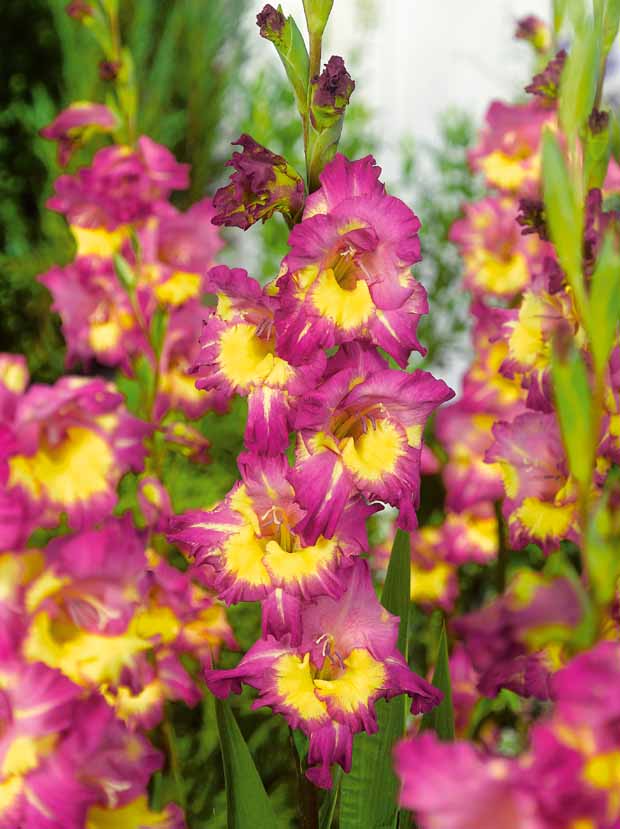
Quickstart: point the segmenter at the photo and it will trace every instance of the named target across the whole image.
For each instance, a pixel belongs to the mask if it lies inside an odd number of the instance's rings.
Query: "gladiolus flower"
[[[352,162],[338,154],[320,174],[321,187],[307,199],[302,222],[294,227],[289,238],[291,250],[284,260],[284,272],[276,281],[282,302],[276,319],[278,353],[298,364],[319,349],[354,340],[370,342],[382,347],[404,367],[412,349],[423,352],[415,333],[418,320],[428,309],[425,291],[412,275],[409,267],[420,260],[419,219],[402,201],[386,194],[384,185],[378,181],[380,170],[371,156]]]
[[[209,287],[218,297],[218,306],[207,319],[200,342],[202,348],[194,366],[198,375],[197,388],[213,391],[218,399],[227,399],[235,393],[248,397],[248,419],[245,432],[245,444],[251,451],[272,455],[285,451],[288,445],[293,409],[296,403],[316,382],[324,369],[325,357],[320,351],[310,356],[304,365],[293,365],[278,355],[274,328],[274,317],[279,306],[278,298],[272,296],[242,270],[218,266],[209,273]]]
[[[341,599],[322,597],[302,608],[300,643],[294,646],[286,635],[279,640],[269,636],[253,645],[235,669],[220,671],[208,671],[205,679],[216,696],[225,697],[232,691],[238,693],[243,682],[259,689],[259,697],[253,707],[265,705],[284,715],[291,726],[301,728],[310,738],[307,777],[319,787],[330,788],[332,784],[330,765],[337,761],[345,771],[350,771],[353,734],[363,730],[373,733],[377,728],[374,704],[376,700],[406,693],[412,698],[412,713],[428,711],[440,701],[441,693],[409,669],[396,647],[398,620],[381,607],[374,592],[367,563],[359,560],[341,572],[346,592]]]
[[[141,136],[135,151],[126,146],[105,147],[97,152],[90,167],[81,169],[75,176],[62,175],[55,181],[55,195],[46,203],[49,208],[65,215],[70,223],[87,228],[104,228],[111,231],[124,224],[139,222],[156,213],[173,190],[184,189],[188,186],[188,165],[179,164],[168,150],[145,136]]]
[[[53,526],[65,511],[71,527],[81,527],[95,522],[110,512],[117,500],[117,484],[128,470],[141,471],[145,453],[143,439],[152,431],[150,426],[128,414],[122,405],[122,398],[113,385],[100,380],[66,376],[52,386],[32,385],[18,401],[14,419],[7,426],[14,442],[4,455],[8,470],[7,493],[23,500],[28,506],[30,519],[39,526]]]
[[[212,220],[213,224],[239,227],[245,231],[259,220],[265,221],[280,211],[290,223],[302,211],[306,191],[302,178],[286,160],[256,142],[251,136],[243,134],[233,143],[242,146],[243,152],[234,152],[232,158],[226,164],[234,169],[229,185],[216,191],[213,202],[216,213]]]
[[[271,605],[287,601],[291,612],[289,627],[295,639],[296,627],[293,621],[299,603],[287,597],[307,600],[324,595],[339,597],[344,589],[338,571],[367,548],[365,518],[376,510],[359,499],[351,500],[329,539],[322,536],[310,539],[297,529],[306,514],[299,503],[299,489],[292,484],[293,474],[285,457],[259,457],[246,454],[240,457],[242,482],[234,487],[224,501],[209,512],[191,511],[173,522],[170,538],[188,549],[197,567],[210,566],[215,570],[214,588],[227,603],[258,600],[267,601],[266,627],[279,626],[277,612],[273,615]]]
[[[76,102],[63,111],[47,126],[42,129],[40,134],[44,138],[58,142],[58,161],[61,167],[66,166],[76,149],[93,135],[99,132],[112,132],[118,127],[118,120],[115,114],[106,106],[89,102]]]
[[[297,412],[296,427],[300,430],[297,453],[296,478],[307,514],[303,521],[304,530],[311,539],[321,534],[330,537],[350,497],[360,492],[369,500],[380,500],[399,507],[399,525],[409,530],[415,526],[415,511],[419,495],[420,458],[424,425],[432,411],[455,394],[446,384],[423,371],[407,374],[387,368],[386,362],[372,349],[353,344],[344,347],[330,360],[325,380],[313,394],[307,395]]]

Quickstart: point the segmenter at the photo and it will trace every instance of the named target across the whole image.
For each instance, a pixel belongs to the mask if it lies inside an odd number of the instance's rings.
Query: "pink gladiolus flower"
[[[130,371],[132,357],[148,350],[145,334],[140,327],[125,290],[119,283],[111,260],[95,256],[80,257],[65,267],[55,266],[38,278],[50,291],[54,299],[52,308],[61,315],[63,335],[67,344],[67,367],[81,361],[87,364],[94,359],[105,365],[122,367],[126,372]]]
[[[60,176],[55,183],[55,195],[46,203],[49,208],[65,215],[70,223],[87,228],[104,228],[111,231],[124,224],[139,222],[156,213],[173,190],[185,189],[188,185],[188,165],[179,164],[165,147],[157,144],[145,136],[141,136],[136,151],[126,146],[114,146],[101,149],[95,154],[91,167],[81,169],[75,176],[66,175]]]
[[[7,467],[6,491],[11,498],[15,497],[27,506],[30,526],[54,526],[65,511],[71,527],[79,527],[94,523],[111,511],[117,499],[116,489],[121,476],[128,470],[140,471],[143,463],[145,451],[143,439],[150,431],[150,426],[128,414],[122,405],[122,398],[112,385],[101,380],[66,376],[53,386],[33,385],[19,399],[12,421],[3,425],[12,439],[5,447],[3,460]]]
[[[350,771],[353,734],[363,730],[373,733],[377,728],[374,701],[405,693],[412,697],[412,713],[428,711],[440,701],[441,693],[412,672],[396,648],[399,621],[379,605],[373,588],[367,563],[358,559],[354,565],[340,572],[346,591],[341,599],[323,597],[303,606],[300,643],[295,646],[287,635],[279,639],[269,636],[254,644],[235,669],[206,672],[207,683],[217,696],[225,697],[231,692],[240,692],[242,682],[259,689],[259,697],[253,707],[265,705],[284,715],[291,726],[301,728],[310,738],[307,775],[318,787],[329,788],[332,784],[330,765],[337,761],[346,771]]]
[[[489,185],[504,191],[534,196],[538,194],[540,178],[540,149],[543,127],[554,125],[557,117],[555,111],[540,105],[537,101],[514,105],[494,101],[487,110],[486,123],[477,146],[468,154],[472,168],[483,173]]]
[[[162,205],[156,216],[152,216],[138,229],[141,251],[141,265],[139,275],[144,286],[149,287],[158,303],[165,307],[176,308],[189,301],[200,301],[207,288],[207,274],[214,264],[215,257],[224,243],[211,221],[215,211],[210,199],[202,199],[182,214],[168,204]]]
[[[428,609],[440,607],[447,612],[452,611],[458,592],[458,586],[455,566],[446,560],[445,553],[444,531],[442,527],[428,525],[411,532],[411,543],[410,596],[412,601]]]
[[[227,410],[230,395],[218,388],[205,391],[197,387],[195,379],[190,372],[191,367],[200,357],[201,351],[199,339],[204,320],[209,311],[195,300],[186,302],[181,306],[171,311],[160,358],[160,379],[154,413],[155,420],[159,420],[170,410],[182,411],[189,419],[197,419],[211,409],[221,413]]]
[[[265,628],[271,632],[282,628],[280,607],[286,602],[289,612],[288,626],[295,639],[298,631],[292,620],[299,615],[299,599],[307,600],[323,595],[339,597],[344,589],[338,570],[367,548],[365,518],[376,510],[359,499],[350,500],[330,539],[320,536],[309,541],[297,528],[306,514],[299,503],[299,490],[292,484],[293,474],[284,456],[262,457],[245,454],[240,459],[242,482],[234,487],[224,501],[209,512],[191,511],[173,521],[170,538],[187,549],[199,568],[206,566],[213,568],[215,575],[213,584],[218,593],[227,603],[262,600],[265,611]]]
[[[522,235],[516,220],[518,208],[516,201],[509,197],[488,197],[464,207],[465,216],[454,223],[450,231],[450,239],[457,245],[465,266],[463,283],[474,295],[482,298],[491,296],[512,299],[530,283],[533,275],[541,265],[544,258],[552,254],[554,248],[534,235]]]
[[[548,279],[541,277],[524,293],[519,309],[495,309],[495,318],[501,326],[499,335],[507,346],[506,357],[501,364],[500,371],[506,378],[520,380],[521,385],[527,392],[526,404],[528,408],[548,413],[553,411],[551,380],[550,376],[552,345],[555,336],[571,337],[579,345],[584,344],[585,334],[579,323],[571,295],[566,290],[552,291]]]
[[[265,221],[273,216],[276,211],[282,213],[290,222],[300,214],[304,204],[305,190],[303,181],[297,172],[282,156],[275,154],[255,141],[250,135],[242,134],[233,144],[242,146],[242,152],[234,152],[231,159],[225,163],[234,169],[228,185],[219,189],[214,196],[214,205],[217,211],[213,219],[213,224],[237,227],[246,230],[259,220]]]
[[[414,810],[420,829],[547,829],[546,824],[537,816],[535,799],[518,785],[518,771],[513,762],[505,758],[483,756],[472,744],[464,742],[442,743],[434,733],[426,733],[412,740],[401,741],[395,751],[396,771],[402,783],[400,803],[407,808]]]
[[[200,342],[202,349],[196,361],[197,388],[214,392],[218,399],[226,399],[236,393],[248,397],[248,419],[245,432],[246,447],[258,453],[274,455],[284,451],[288,446],[293,410],[296,403],[316,382],[324,369],[325,357],[320,351],[312,355],[304,365],[293,365],[278,355],[274,330],[274,316],[279,304],[278,298],[272,296],[242,270],[218,266],[209,273],[209,289],[218,295],[218,305],[208,318]]]
[[[41,137],[58,142],[58,162],[62,167],[66,166],[75,150],[93,135],[100,132],[113,132],[118,126],[118,120],[115,114],[105,105],[88,102],[76,102],[63,111],[48,125],[40,131]]]
[[[379,500],[399,507],[399,525],[408,530],[416,525],[415,512],[419,496],[420,460],[423,430],[427,419],[434,409],[455,395],[444,382],[421,370],[408,374],[390,368],[374,349],[354,344],[345,346],[330,360],[325,381],[299,405],[295,425],[300,431],[298,443],[295,480],[307,513],[302,523],[305,532],[312,540],[322,534],[330,538],[350,497],[360,492],[369,500]]]
[[[550,677],[554,666],[553,656],[545,651],[548,646],[569,639],[572,632],[582,619],[584,611],[580,594],[576,585],[566,578],[549,579],[530,571],[522,571],[513,580],[505,593],[481,609],[461,616],[452,622],[453,629],[463,640],[474,667],[480,676],[478,686],[481,693],[493,698],[503,686],[523,696],[534,696],[546,700],[550,695]]]
[[[369,342],[382,347],[404,367],[412,349],[425,353],[415,337],[418,318],[428,310],[425,291],[411,274],[410,267],[420,260],[419,219],[400,199],[387,195],[378,178],[380,171],[371,156],[351,162],[338,153],[320,175],[321,187],[307,199],[302,222],[294,227],[289,239],[291,250],[284,260],[284,271],[276,282],[282,302],[276,316],[278,353],[293,362],[303,362],[318,349],[354,340]]]
[[[557,549],[562,538],[578,541],[577,494],[575,483],[570,475],[558,424],[555,415],[528,411],[510,422],[501,421],[493,427],[494,442],[486,454],[486,461],[500,465],[506,497],[503,506],[503,512],[509,527],[511,544],[516,550],[531,542],[538,543],[546,554]]]

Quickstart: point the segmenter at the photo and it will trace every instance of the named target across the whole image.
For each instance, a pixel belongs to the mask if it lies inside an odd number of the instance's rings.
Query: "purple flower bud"
[[[343,58],[338,56],[332,56],[329,60],[321,74],[312,80],[315,85],[314,102],[315,106],[333,108],[342,114],[355,87],[355,82],[347,72]]]
[[[597,135],[602,133],[609,128],[609,112],[607,111],[594,108],[591,113],[588,120],[588,125],[590,130],[593,135]]]
[[[554,105],[557,99],[559,90],[560,79],[567,55],[566,50],[560,50],[541,73],[534,76],[531,83],[525,87],[525,91],[542,99],[543,104]]]
[[[102,60],[99,64],[99,77],[105,81],[111,81],[115,80],[121,67],[121,61],[116,61]]]
[[[271,4],[266,4],[261,12],[257,14],[256,22],[260,29],[260,35],[264,38],[272,42],[279,41],[286,24],[286,18],[282,12],[281,7],[275,9]]]
[[[529,198],[521,198],[519,201],[519,212],[516,219],[517,223],[523,228],[522,235],[526,235],[536,233],[544,241],[549,241],[544,205],[541,200]]]
[[[229,184],[216,192],[213,201],[216,213],[212,220],[213,224],[239,227],[245,230],[259,220],[266,221],[277,211],[292,220],[303,208],[305,194],[303,180],[290,164],[281,156],[273,153],[249,136],[244,134],[234,143],[243,147],[243,151],[233,153],[232,159],[226,163],[235,170],[231,176]]]
[[[71,0],[65,8],[66,14],[76,20],[81,21],[93,15],[93,10],[90,4],[82,0]]]
[[[549,28],[541,19],[533,15],[518,20],[514,38],[528,41],[536,51],[542,54],[546,52],[549,48],[551,43],[551,36]]]

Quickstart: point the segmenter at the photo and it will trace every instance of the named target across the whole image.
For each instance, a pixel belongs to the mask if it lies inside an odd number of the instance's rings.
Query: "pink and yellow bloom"
[[[503,686],[523,696],[533,696],[543,699],[549,698],[551,691],[551,675],[561,664],[561,650],[563,643],[568,642],[575,627],[582,621],[585,611],[580,588],[566,577],[550,578],[529,570],[522,570],[510,583],[505,593],[478,610],[466,614],[452,621],[453,630],[463,639],[468,654],[479,676],[478,687],[480,693],[493,698]]]
[[[162,205],[155,215],[149,217],[138,230],[141,260],[137,275],[141,286],[149,288],[156,302],[164,308],[175,309],[188,302],[200,302],[207,288],[207,274],[214,265],[216,256],[224,243],[218,231],[212,223],[214,208],[210,199],[205,198],[191,206],[188,210],[182,213],[169,204]]]
[[[486,459],[491,463],[499,465],[506,497],[502,507],[509,528],[511,546],[520,548],[531,542],[536,543],[547,553],[557,549],[562,538],[578,541],[577,488],[570,474],[558,424],[555,415],[529,411],[509,422],[501,421],[493,427],[494,441],[486,453]]]
[[[453,392],[443,381],[435,379],[430,373],[418,370],[410,374],[388,368],[386,362],[374,349],[356,344],[345,345],[329,362],[326,376],[315,392],[308,394],[298,408],[295,424],[299,432],[295,477],[307,513],[303,521],[304,531],[313,539],[322,534],[330,538],[351,496],[361,493],[368,501],[379,500],[399,507],[399,526],[409,530],[416,525],[415,511],[419,497],[420,465],[423,431],[427,419],[434,409],[453,396]]]
[[[96,378],[64,377],[53,386],[33,385],[20,397],[13,420],[9,426],[14,443],[5,457],[8,468],[7,491],[27,503],[31,519],[45,526],[53,526],[64,512],[71,527],[78,527],[93,523],[111,511],[117,499],[116,488],[121,477],[129,470],[141,471],[145,452],[143,441],[151,427],[127,413],[122,403],[122,398],[112,384]]]
[[[416,337],[417,321],[428,309],[425,291],[412,275],[410,267],[420,260],[419,221],[413,212],[400,200],[387,194],[378,179],[380,171],[371,156],[351,162],[338,153],[320,175],[321,187],[307,199],[302,222],[294,227],[289,238],[291,250],[284,260],[282,273],[276,283],[282,300],[276,317],[278,353],[293,362],[303,362],[318,349],[354,340],[372,343],[383,348],[404,367],[412,350],[423,351]]]
[[[346,594],[337,600],[326,596],[302,607],[300,643],[294,646],[286,635],[279,639],[269,636],[254,644],[235,669],[206,672],[208,686],[218,697],[241,691],[242,682],[258,689],[259,696],[253,707],[266,705],[284,716],[292,727],[302,729],[310,738],[307,777],[318,786],[328,789],[332,784],[330,765],[337,761],[345,771],[350,771],[353,735],[362,730],[373,733],[377,728],[374,704],[376,700],[406,693],[412,698],[412,713],[428,711],[441,700],[441,693],[410,670],[396,647],[398,620],[381,607],[376,597],[366,562],[359,560],[341,572]]]
[[[502,322],[500,335],[507,346],[507,355],[500,367],[501,373],[507,378],[520,380],[522,387],[527,390],[526,404],[529,408],[548,413],[553,411],[550,373],[553,341],[556,335],[569,336],[579,345],[583,345],[585,336],[577,317],[571,294],[565,290],[551,291],[547,280],[540,279],[524,294],[518,309],[496,310],[497,320]]]
[[[205,391],[197,388],[195,378],[191,372],[192,365],[199,359],[201,351],[199,339],[207,309],[195,300],[189,301],[171,311],[159,361],[159,382],[153,417],[158,420],[171,410],[181,411],[191,420],[197,419],[210,410],[222,412],[227,409],[230,397],[227,393],[217,389]]]
[[[477,146],[469,154],[469,161],[474,170],[482,172],[489,186],[505,191],[527,196],[538,194],[540,180],[541,146],[543,127],[556,125],[556,111],[540,105],[537,101],[520,104],[507,104],[495,100],[490,106],[486,115],[486,123]]]
[[[508,196],[488,196],[479,201],[465,205],[463,218],[455,222],[450,231],[450,238],[457,246],[464,263],[463,285],[475,296],[512,299],[529,285],[533,276],[540,267],[545,257],[552,254],[551,244],[541,241],[537,235],[522,235],[516,220],[518,209],[516,201]]]
[[[88,364],[95,360],[104,365],[121,367],[126,371],[130,370],[132,358],[148,349],[145,333],[141,328],[126,291],[119,283],[111,259],[97,256],[81,256],[65,267],[55,266],[38,278],[52,294],[54,300],[52,308],[60,314],[63,334],[67,345],[66,366],[70,367],[77,362]],[[141,300],[143,313],[147,310]]]
[[[66,513],[70,527],[80,527],[94,523],[110,512],[116,503],[118,482],[126,471],[141,471],[145,454],[144,439],[150,432],[150,426],[128,414],[122,403],[122,397],[111,384],[102,380],[65,376],[53,386],[33,385],[19,398],[13,420],[7,425],[13,442],[5,453],[4,462],[8,465],[7,492],[27,505],[32,526],[52,526],[57,523],[62,513]]]
[[[243,455],[240,464],[242,481],[235,486],[223,502],[210,511],[190,511],[173,522],[170,537],[187,549],[198,568],[214,568],[213,586],[227,603],[262,600],[265,608],[265,626],[269,631],[287,624],[295,637],[300,598],[306,601],[324,595],[339,597],[344,589],[339,570],[349,565],[351,557],[360,555],[367,547],[365,518],[375,510],[358,498],[349,502],[330,538],[322,536],[310,539],[298,528],[306,513],[299,503],[299,490],[292,482],[294,477],[285,456],[267,457]]]
[[[103,228],[112,232],[122,225],[139,222],[156,213],[162,206],[173,190],[185,189],[189,184],[188,165],[178,164],[170,151],[145,136],[140,136],[136,151],[128,146],[115,146],[103,148],[96,153],[90,167],[81,169],[74,175],[62,175],[55,181],[55,194],[46,202],[49,208],[65,215],[70,224],[86,228]]]
[[[319,350],[302,365],[293,365],[280,356],[276,348],[274,316],[279,305],[279,298],[272,296],[242,270],[218,266],[209,273],[209,289],[219,297],[217,307],[207,319],[200,342],[202,348],[196,360],[197,388],[206,390],[225,400],[236,394],[248,397],[248,419],[245,432],[245,445],[256,453],[275,455],[288,447],[293,412],[297,401],[315,385],[324,369],[325,357]]]
[[[113,132],[119,125],[118,118],[107,106],[90,102],[75,102],[63,111],[48,125],[40,131],[41,137],[58,142],[58,161],[61,167],[66,166],[74,152],[93,135],[102,132]]]
[[[45,552],[45,569],[34,576],[23,592],[27,624],[22,647],[23,656],[31,661],[39,661],[59,670],[79,686],[102,694],[115,710],[118,717],[134,727],[151,728],[161,720],[165,699],[182,699],[190,706],[201,698],[193,679],[181,663],[180,656],[187,653],[200,664],[210,668],[223,642],[231,648],[235,645],[222,605],[218,604],[211,593],[186,574],[173,568],[144,547],[144,534],[136,532],[127,518],[122,520],[110,519],[99,529],[59,538],[50,543]]]

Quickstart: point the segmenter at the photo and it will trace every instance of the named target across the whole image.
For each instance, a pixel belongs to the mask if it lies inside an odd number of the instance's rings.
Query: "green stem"
[[[185,810],[186,806],[186,801],[177,749],[176,748],[176,739],[172,725],[168,716],[167,710],[162,723],[162,731],[166,744],[170,767],[175,785],[177,794],[177,799],[180,806]]]
[[[496,581],[496,588],[499,595],[503,594],[506,586],[506,574],[508,554],[508,549],[506,541],[506,527],[502,513],[501,500],[496,500],[494,504],[497,528],[498,553],[497,558]]]
[[[317,793],[316,789],[305,776],[302,762],[296,747],[293,735],[292,729],[289,728],[289,741],[294,759],[297,778],[299,803],[300,823],[301,829],[318,829],[319,825],[319,814]]]

